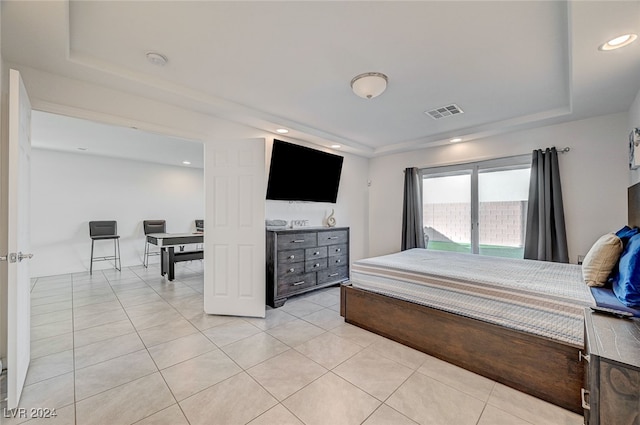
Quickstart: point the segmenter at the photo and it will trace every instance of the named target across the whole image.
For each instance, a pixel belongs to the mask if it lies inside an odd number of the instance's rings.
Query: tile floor
[[[3,408],[0,423],[8,425],[20,423],[127,425],[240,424],[263,425],[356,425],[420,424],[453,425],[582,424],[582,417],[348,324],[339,315],[339,288],[333,287],[290,299],[281,309],[268,309],[265,319],[205,315],[202,310],[203,288],[202,262],[179,263],[175,282],[160,278],[157,266],[124,268],[122,272],[109,270],[34,279],[32,290],[32,360],[21,403],[29,416],[29,408],[55,409],[57,417],[48,419],[8,418]]]

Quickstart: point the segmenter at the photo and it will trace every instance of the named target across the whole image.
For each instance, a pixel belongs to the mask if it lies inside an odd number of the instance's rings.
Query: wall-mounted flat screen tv
[[[266,198],[270,200],[299,201],[306,201],[336,203],[343,161],[341,156],[278,140],[274,140],[271,159]]]

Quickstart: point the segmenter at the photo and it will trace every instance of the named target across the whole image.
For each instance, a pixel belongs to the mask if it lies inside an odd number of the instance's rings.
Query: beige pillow
[[[611,233],[602,236],[595,242],[584,258],[582,265],[583,278],[586,284],[590,286],[603,286],[607,281],[608,277],[617,263],[623,250],[623,244],[620,238]]]

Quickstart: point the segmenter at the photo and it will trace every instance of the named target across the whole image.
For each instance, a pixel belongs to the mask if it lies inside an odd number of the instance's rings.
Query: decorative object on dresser
[[[266,237],[266,284],[267,304],[273,307],[281,307],[290,296],[342,283],[349,280],[349,228],[314,228],[310,227],[305,229],[267,230]]]
[[[286,228],[287,224],[287,220],[276,219],[272,219],[274,220],[265,220],[265,224],[267,229],[270,230],[277,230]]]
[[[637,424],[640,418],[640,321],[636,319],[625,319],[610,315],[599,313],[585,309],[585,354],[580,356],[585,362],[585,387],[582,391],[582,402],[586,425],[618,425]]]
[[[333,208],[332,211],[330,215],[328,216],[326,221],[328,227],[335,227],[336,225],[336,220],[334,216],[335,212]]]

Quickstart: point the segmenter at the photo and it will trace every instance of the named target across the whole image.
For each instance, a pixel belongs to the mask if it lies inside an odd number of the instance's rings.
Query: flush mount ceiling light
[[[374,72],[369,72],[358,75],[351,80],[351,86],[354,93],[360,97],[368,99],[371,99],[378,96],[384,92],[387,86],[388,78],[385,74]]]
[[[165,66],[168,61],[167,57],[157,52],[155,52],[151,51],[146,53],[147,60],[151,63],[158,66]]]
[[[455,143],[462,142],[463,139],[461,138],[453,138],[449,140],[451,143]]]
[[[332,146],[331,144],[331,148],[337,149],[341,148],[341,145],[337,144],[333,144]]]
[[[275,130],[277,133],[282,134],[286,134],[290,131],[288,130],[283,128],[279,128]]]
[[[637,39],[637,35],[632,33],[622,35],[610,40],[599,47],[599,50],[603,51],[607,51],[617,49],[629,45]]]
[[[190,161],[184,160],[186,161],[182,161],[182,164],[186,165],[190,165],[191,163]]]

